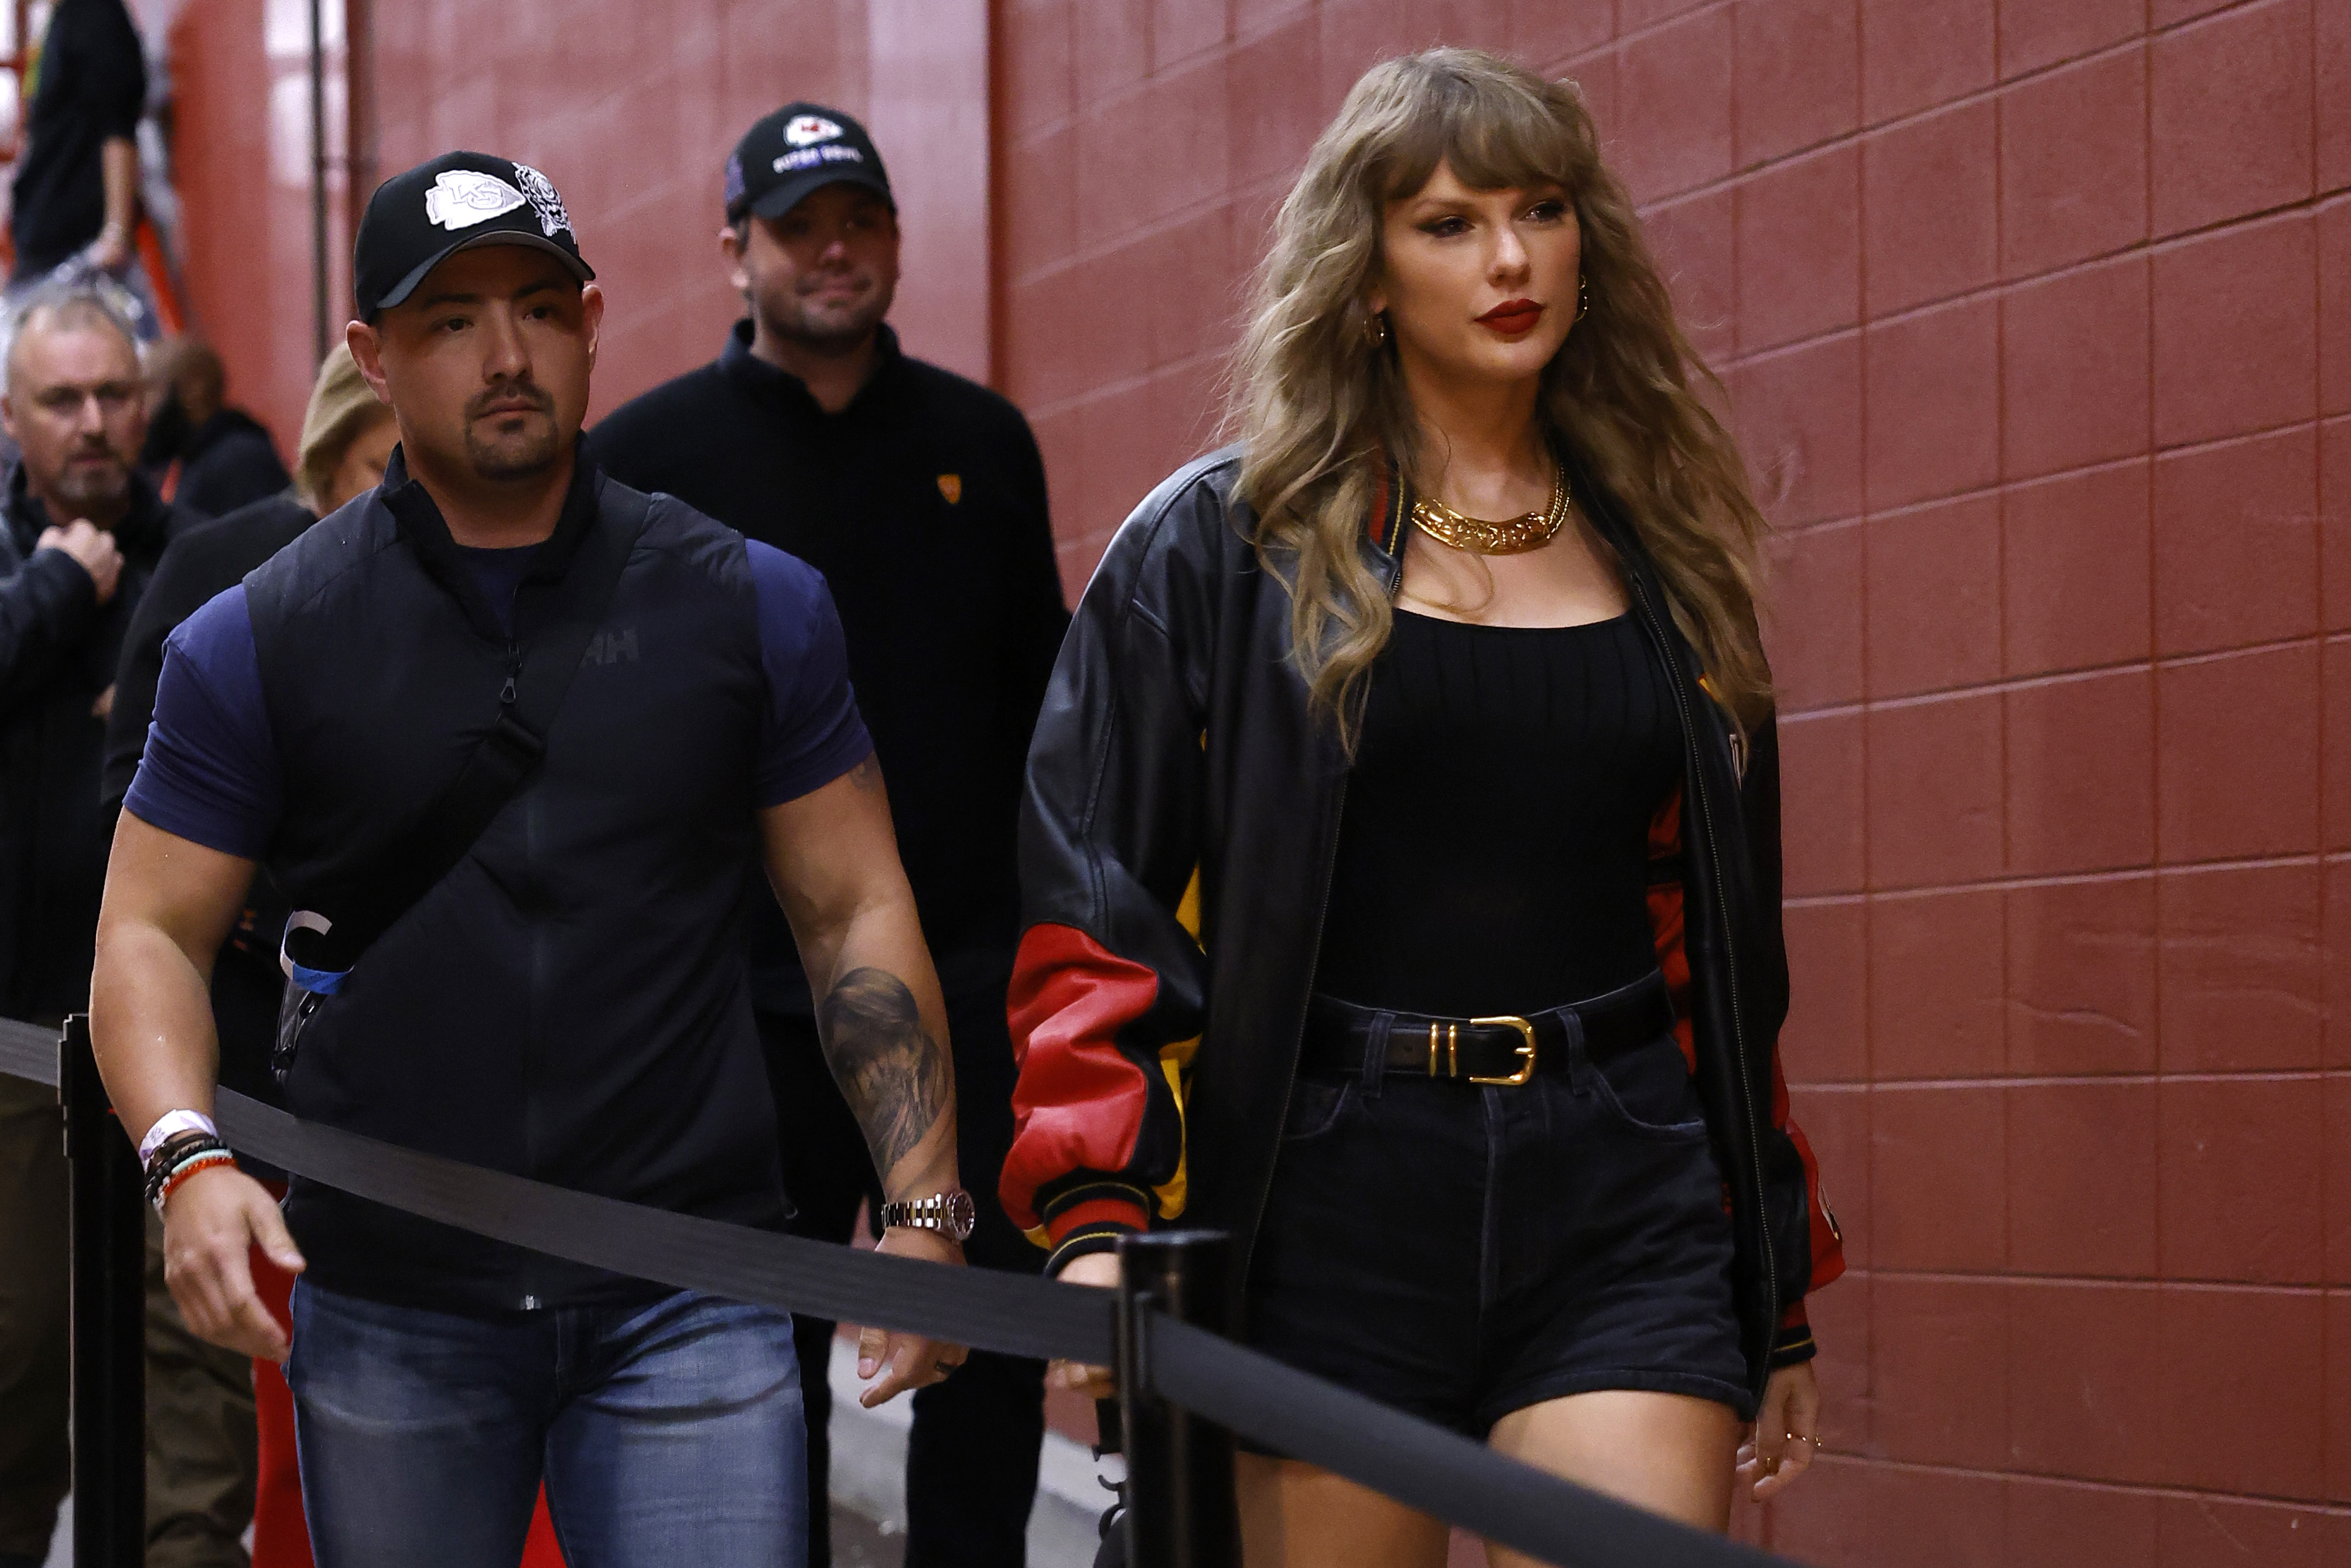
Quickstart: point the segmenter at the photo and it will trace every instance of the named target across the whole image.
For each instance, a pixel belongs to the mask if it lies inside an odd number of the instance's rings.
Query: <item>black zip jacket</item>
[[[1147,497],[1113,539],[1079,608],[1032,744],[1020,841],[1025,927],[1009,1001],[1021,1075],[1015,1104],[1019,1128],[1000,1190],[1011,1216],[1048,1246],[1173,1221],[1230,1231],[1237,1249],[1229,1281],[1236,1322],[1294,1077],[1324,916],[1349,768],[1332,724],[1312,715],[1290,649],[1290,595],[1257,560],[1252,514],[1231,497],[1239,458],[1229,449],[1182,469]],[[1637,618],[1682,710],[1685,785],[1653,826],[1652,927],[1694,1066],[1734,1218],[1737,1308],[1758,1393],[1772,1368],[1813,1354],[1802,1297],[1842,1270],[1841,1249],[1802,1134],[1788,1120],[1775,1044],[1788,998],[1780,907],[1776,730],[1766,721],[1745,745],[1713,699],[1634,532],[1583,476],[1570,472],[1576,493],[1625,563]],[[1391,481],[1364,528],[1364,559],[1392,594],[1399,581],[1409,497]],[[1465,779],[1498,762],[1465,758]]]
[[[54,520],[29,493],[20,466],[7,482],[5,528],[0,529],[0,1016],[42,1019],[87,1008],[96,927],[113,820],[99,800],[107,705],[129,626],[165,544],[179,528],[179,516],[134,474],[130,510],[112,531],[124,561],[112,599],[99,606],[90,575],[60,550],[37,551],[37,538]]]
[[[614,479],[648,493],[667,493],[729,527],[801,559],[824,574],[841,620],[853,689],[886,779],[900,852],[943,988],[951,998],[1001,992],[1019,928],[1015,837],[1023,760],[1056,653],[1067,626],[1040,456],[1022,414],[998,393],[904,353],[884,324],[872,376],[843,410],[827,413],[797,377],[752,355],[749,321],[737,322],[718,358],[615,409],[586,436],[590,457]],[[763,1010],[806,1017],[814,1009],[789,927],[770,896],[759,891],[747,925],[754,998]]]

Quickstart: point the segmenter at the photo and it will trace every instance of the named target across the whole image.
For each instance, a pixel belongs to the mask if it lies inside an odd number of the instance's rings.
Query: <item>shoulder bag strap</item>
[[[340,883],[333,911],[297,910],[289,919],[280,961],[289,977],[312,991],[332,992],[367,948],[461,862],[488,825],[534,771],[545,752],[547,735],[603,618],[649,513],[649,497],[623,486],[617,504],[587,532],[569,568],[568,601],[526,649],[520,669],[506,685],[496,721],[439,796],[366,867]]]

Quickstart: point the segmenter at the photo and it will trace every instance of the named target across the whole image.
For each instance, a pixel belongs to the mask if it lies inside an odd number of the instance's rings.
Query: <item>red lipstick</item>
[[[1501,303],[1475,319],[1505,337],[1517,337],[1531,330],[1540,319],[1546,307],[1531,299],[1516,298]]]

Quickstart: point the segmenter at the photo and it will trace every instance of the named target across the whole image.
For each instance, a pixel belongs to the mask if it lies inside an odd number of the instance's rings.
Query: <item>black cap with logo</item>
[[[746,132],[726,162],[725,176],[725,211],[730,224],[748,214],[768,219],[781,216],[813,190],[838,182],[870,187],[896,207],[882,162],[866,131],[849,114],[820,105],[797,101],[762,119]]]
[[[355,305],[361,319],[372,321],[382,309],[402,303],[435,266],[456,251],[489,245],[522,245],[559,256],[580,282],[595,277],[581,255],[560,195],[537,169],[505,159],[463,151],[444,154],[383,182],[369,201],[355,236]]]

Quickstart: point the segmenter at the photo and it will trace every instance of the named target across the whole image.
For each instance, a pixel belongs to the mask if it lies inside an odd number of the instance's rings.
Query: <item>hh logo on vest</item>
[[[583,654],[582,664],[608,665],[622,662],[637,663],[640,659],[636,632],[632,627],[616,631],[601,632],[588,645]]]
[[[937,488],[945,499],[951,505],[959,503],[963,486],[959,474],[949,473],[937,476],[936,480]]]

